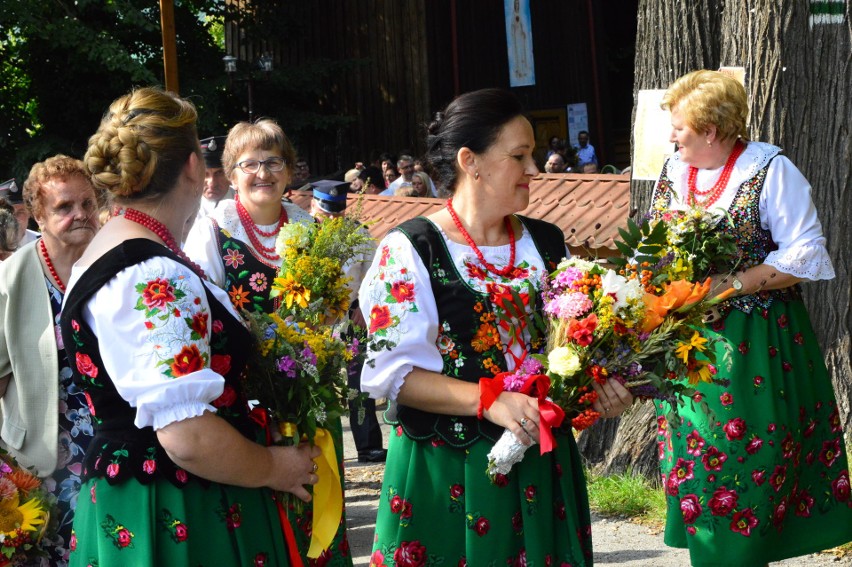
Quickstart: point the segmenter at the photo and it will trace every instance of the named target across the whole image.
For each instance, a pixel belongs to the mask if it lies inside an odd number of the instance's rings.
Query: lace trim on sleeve
[[[822,246],[804,245],[771,252],[764,261],[765,264],[770,265],[781,271],[803,279],[814,281],[834,279],[835,275],[832,263],[826,249]]]

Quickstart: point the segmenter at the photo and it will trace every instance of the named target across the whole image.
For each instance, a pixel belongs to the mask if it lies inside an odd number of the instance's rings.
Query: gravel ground
[[[605,518],[593,513],[593,528],[594,560],[597,565],[641,567],[685,567],[689,565],[688,551],[667,547],[664,543],[660,530],[621,519]],[[346,490],[346,508],[350,545],[356,567],[368,566],[372,545],[376,513],[384,468],[382,464],[365,464],[357,462],[357,455],[347,421],[344,420],[344,446]],[[829,567],[852,566],[852,557],[848,556],[841,558],[828,553],[800,557],[771,564],[772,566],[797,567]],[[386,440],[390,429],[383,425]]]

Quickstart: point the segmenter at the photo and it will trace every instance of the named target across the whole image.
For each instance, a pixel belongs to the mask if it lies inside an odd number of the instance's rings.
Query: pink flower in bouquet
[[[556,317],[566,319],[579,317],[585,314],[593,307],[593,303],[586,294],[579,292],[574,292],[558,296],[546,303],[545,312]]]
[[[554,280],[557,287],[564,289],[569,289],[573,287],[574,282],[583,278],[584,274],[582,270],[576,267],[568,267],[559,273]]]

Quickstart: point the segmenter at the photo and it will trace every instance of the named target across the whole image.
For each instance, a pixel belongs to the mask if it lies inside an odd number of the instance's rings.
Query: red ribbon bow
[[[537,398],[540,417],[539,423],[541,452],[542,455],[550,451],[557,446],[551,429],[559,427],[564,419],[565,414],[562,408],[547,398],[551,384],[549,377],[543,374],[527,375],[520,392]],[[511,372],[502,372],[491,378],[481,378],[479,382],[481,404],[487,410],[504,390],[504,378],[514,374]]]

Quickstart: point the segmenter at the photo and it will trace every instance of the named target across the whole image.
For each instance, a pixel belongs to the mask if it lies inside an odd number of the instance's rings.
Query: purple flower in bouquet
[[[523,375],[533,375],[540,374],[544,373],[545,369],[542,363],[536,359],[532,357],[526,357],[522,363],[520,367],[519,373]]]
[[[353,337],[352,341],[349,347],[349,351],[352,356],[354,356],[358,355],[359,351],[360,343],[357,337]]]
[[[300,356],[305,359],[305,361],[314,366],[317,364],[317,358],[315,354],[310,347],[307,346],[301,351]]]
[[[283,373],[290,378],[296,378],[296,362],[289,356],[283,356],[278,363],[278,369]]]
[[[524,384],[525,380],[523,375],[519,373],[514,373],[505,376],[503,380],[503,387],[505,391],[514,392],[520,391]]]

